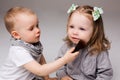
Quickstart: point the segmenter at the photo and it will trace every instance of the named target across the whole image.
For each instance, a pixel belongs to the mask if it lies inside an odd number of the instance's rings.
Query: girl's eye
[[[81,30],[86,30],[83,28],[78,28]]]

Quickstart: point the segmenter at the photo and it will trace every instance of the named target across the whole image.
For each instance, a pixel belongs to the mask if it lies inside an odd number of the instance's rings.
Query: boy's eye
[[[30,31],[34,30],[33,29],[33,27],[29,28]]]
[[[75,27],[71,25],[71,26],[68,27],[73,28]]]
[[[39,24],[37,24],[36,27],[39,28]]]

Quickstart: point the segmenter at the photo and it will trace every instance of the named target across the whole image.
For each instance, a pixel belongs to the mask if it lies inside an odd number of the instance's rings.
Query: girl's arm
[[[79,53],[79,52],[72,53],[73,49],[74,48],[70,49],[69,52],[68,50],[64,56],[53,62],[46,64],[40,65],[42,64],[40,64],[34,60],[24,65],[25,68],[29,71],[37,75],[41,76],[45,76],[55,71],[67,63],[75,59]]]
[[[112,67],[110,61],[108,52],[104,52],[100,54],[99,55],[97,59],[97,73],[96,74],[97,76],[95,80],[111,80],[113,75],[113,72]]]
[[[60,80],[62,77],[67,76],[66,69],[66,65],[62,66],[59,70],[56,71],[56,75],[58,78]]]
[[[56,71],[56,75],[58,78],[58,80],[59,80],[63,77],[68,75],[67,74],[66,71],[67,73],[66,69],[66,65],[68,64],[65,64],[65,65],[61,67],[61,68]],[[63,47],[61,47],[57,56],[56,59],[58,59],[64,56],[65,52],[68,50],[68,46],[65,44],[63,45],[61,46]]]

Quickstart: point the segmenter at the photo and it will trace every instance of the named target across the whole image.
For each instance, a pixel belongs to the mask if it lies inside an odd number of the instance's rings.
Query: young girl
[[[57,59],[62,57],[68,49],[69,49],[74,46],[80,41],[84,41],[84,42],[86,45],[86,47],[82,49],[79,50],[80,53],[76,59],[72,62],[65,65],[57,71],[56,75],[58,76],[59,80],[111,80],[112,76],[113,76],[113,72],[109,58],[108,50],[110,47],[110,43],[106,37],[105,38],[103,22],[101,15],[103,12],[101,8],[96,7],[92,7],[88,5],[80,6],[75,5],[73,4],[68,11],[69,15],[70,14],[68,18],[67,29],[67,35],[65,39],[65,43],[61,48],[59,53],[57,57]]]
[[[73,60],[79,53],[79,52],[72,54],[72,50],[74,49],[71,49],[68,51],[66,53],[63,57],[51,63],[45,64],[44,65],[45,60],[42,54],[43,47],[39,40],[40,36],[40,30],[38,25],[39,23],[37,16],[34,12],[27,8],[21,7],[15,7],[10,9],[9,9],[5,16],[4,21],[5,19],[5,24],[8,31],[12,37],[11,41],[11,45],[9,50],[9,54],[7,59],[5,63],[0,67],[0,80],[43,80],[42,77],[43,76],[45,76],[55,71],[65,64]],[[48,75],[46,79],[45,77],[45,80],[50,80],[52,79],[48,79]],[[36,75],[39,76],[39,79],[36,79]],[[40,60],[40,64],[39,62]]]

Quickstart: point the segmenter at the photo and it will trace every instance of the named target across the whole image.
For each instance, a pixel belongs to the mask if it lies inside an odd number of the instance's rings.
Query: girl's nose
[[[73,34],[78,34],[78,30],[73,30]]]

